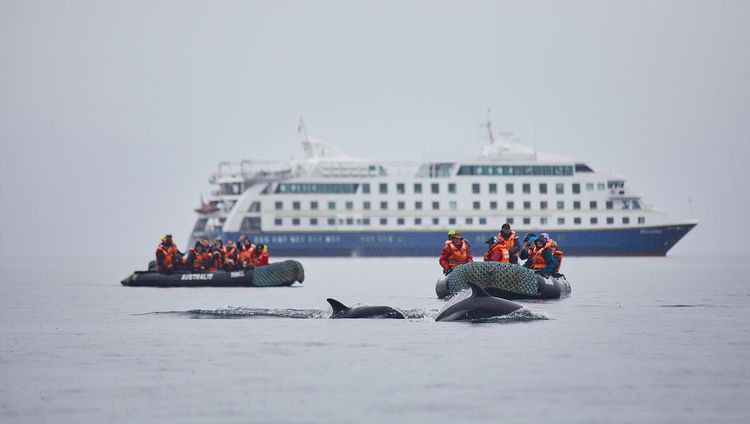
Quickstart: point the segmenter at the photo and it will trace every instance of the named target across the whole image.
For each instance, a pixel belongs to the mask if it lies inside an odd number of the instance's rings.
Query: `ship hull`
[[[354,256],[398,257],[405,256],[438,256],[446,239],[446,231],[425,231],[373,232],[244,232],[254,243],[262,243],[268,245],[270,253],[277,257]],[[686,224],[618,229],[555,231],[546,231],[556,241],[567,256],[665,256],[670,249],[697,224]],[[473,254],[478,257],[485,251],[484,241],[492,234],[486,232],[463,231],[465,238],[473,247]],[[202,238],[229,240],[236,240],[241,234],[234,232],[221,233],[194,233],[190,243]],[[531,230],[537,234],[546,230]]]

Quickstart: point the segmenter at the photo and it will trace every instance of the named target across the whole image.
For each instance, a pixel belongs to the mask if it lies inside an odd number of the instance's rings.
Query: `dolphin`
[[[333,307],[333,312],[330,318],[338,319],[339,318],[382,318],[405,319],[405,316],[400,312],[388,306],[365,306],[349,308],[340,302],[332,298],[328,298],[327,301]]]
[[[522,308],[522,306],[504,299],[493,297],[478,286],[472,283],[468,283],[472,292],[471,296],[458,302],[442,311],[437,317],[435,321],[480,321],[509,314],[517,310]]]

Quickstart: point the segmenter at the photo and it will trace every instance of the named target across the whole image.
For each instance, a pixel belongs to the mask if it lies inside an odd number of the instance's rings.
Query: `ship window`
[[[387,225],[387,218],[384,217],[379,219],[380,225],[385,226],[383,225]]]
[[[329,201],[328,204],[328,209],[330,210],[334,210],[336,209],[336,205],[335,201]]]
[[[531,202],[529,201],[524,201],[523,204],[523,209],[527,210],[531,209]]]
[[[380,194],[387,194],[388,190],[387,183],[380,183],[379,186],[379,190]]]
[[[344,219],[343,218],[339,218],[338,220],[338,224],[341,225],[345,224],[344,223]]]
[[[415,202],[415,209],[418,210],[422,210],[423,206],[423,202],[419,201]]]
[[[206,224],[208,220],[208,218],[201,218],[196,221],[196,223],[193,232],[201,232],[205,231]]]
[[[439,183],[432,183],[431,186],[431,190],[432,194],[439,194]]]
[[[356,192],[358,184],[336,183],[282,183],[277,186],[275,193],[278,194],[352,194]]]
[[[581,224],[581,218],[579,217],[574,217],[574,224],[579,225],[577,224]]]
[[[574,201],[573,204],[573,209],[576,210],[580,210],[581,208],[581,202],[579,201]]]
[[[403,201],[399,201],[397,205],[397,206],[399,210],[404,210],[405,208],[405,202]]]
[[[505,188],[506,194],[513,194],[514,192],[514,184],[512,183],[506,183]]]
[[[432,209],[435,210],[439,210],[439,202],[435,201],[433,201],[432,204]]]
[[[396,186],[397,192],[397,194],[405,194],[405,184],[403,183],[397,183],[397,188]]]
[[[480,192],[480,184],[478,183],[473,183],[472,186],[472,193],[475,194],[479,194]]]
[[[316,201],[312,201],[310,204],[311,211],[312,210],[317,210],[318,208],[318,202]]]
[[[606,222],[609,226],[610,225],[614,224],[614,218],[612,217],[608,217],[606,218]]]
[[[531,193],[530,184],[528,183],[523,183],[522,186],[522,190],[523,194],[529,194]]]
[[[422,223],[422,219],[420,218],[415,218],[414,220],[414,224],[417,225],[421,225]]]
[[[590,219],[590,223],[594,225],[598,224],[598,218],[596,217],[591,217]]]
[[[347,201],[345,204],[345,208],[348,210],[352,210],[353,208],[353,202],[351,201]]]
[[[300,219],[298,218],[293,218],[292,221],[292,225],[297,226],[301,225],[300,224]]]
[[[457,175],[526,175],[531,176],[554,175],[573,175],[573,166],[567,165],[475,165],[463,165],[459,167]],[[578,171],[582,173],[587,171]]]
[[[486,225],[487,223],[487,219],[483,217],[481,218],[479,218],[479,224],[482,225]]]
[[[565,218],[563,217],[558,217],[557,220],[557,224],[560,225],[565,225]]]
[[[422,184],[420,183],[415,183],[414,186],[414,193],[417,194],[421,194],[422,192]]]
[[[512,201],[507,201],[506,205],[506,209],[511,210],[515,209],[514,208],[514,202]]]
[[[606,209],[610,210],[613,209],[613,201],[606,201]]]
[[[370,225],[370,218],[363,218],[362,220],[362,224],[368,226]]]
[[[275,204],[275,209],[278,210],[282,210],[283,208],[283,202],[280,201],[276,201]]]
[[[497,192],[497,184],[495,183],[490,183],[489,186],[489,193],[492,194],[496,194]]]
[[[449,219],[449,225],[455,225],[456,223],[456,218],[452,217],[450,218]]]
[[[630,222],[629,217],[623,217],[622,219],[622,223],[625,224],[629,224]]]
[[[557,209],[560,210],[564,210],[564,201],[557,201],[556,204]]]
[[[450,201],[449,204],[449,210],[456,210],[457,208],[457,202],[455,201]]]
[[[641,209],[640,203],[637,201],[633,201],[632,204],[633,209]]]
[[[575,194],[580,194],[581,190],[580,183],[573,183],[572,186],[572,193]]]
[[[346,225],[353,225],[354,221],[353,218],[349,217],[351,218],[346,218]]]
[[[645,224],[645,217],[641,216],[639,217],[638,218],[638,224]]]
[[[523,220],[523,224],[526,225],[530,225],[531,219],[528,217],[524,217]]]
[[[586,190],[588,191],[592,191],[594,188],[594,183],[586,183]]]
[[[514,225],[514,218],[510,217],[508,217],[506,221],[509,225]]]
[[[317,226],[318,224],[318,219],[316,218],[310,218],[310,225],[313,226]]]
[[[596,210],[598,206],[597,203],[597,201],[590,201],[590,209],[592,210]]]
[[[546,217],[541,217],[540,220],[540,224],[542,225],[546,225],[548,222],[548,218]]]
[[[629,201],[625,200],[623,200],[622,203],[622,209],[626,210],[630,208],[630,206]]]
[[[575,166],[575,171],[578,172],[593,172],[593,171],[588,165],[581,163],[576,163]]]
[[[456,184],[454,183],[449,183],[448,186],[448,192],[451,194],[455,194],[457,190],[456,189]]]
[[[605,183],[601,182],[599,183],[597,183],[597,190],[602,191],[605,189]]]
[[[330,226],[335,226],[336,222],[335,218],[331,217],[327,219],[327,224]]]
[[[607,182],[607,188],[611,189],[624,188],[624,181],[623,181],[612,180]]]
[[[472,225],[473,223],[473,218],[469,217],[468,216],[465,220],[466,225]]]
[[[474,201],[473,204],[473,209],[475,210],[479,210],[480,208],[480,202],[478,201]]]
[[[556,194],[564,194],[564,184],[562,183],[556,183]]]
[[[385,201],[381,201],[380,204],[380,209],[383,210],[387,210],[388,208],[388,203]]]
[[[370,184],[368,183],[364,183],[362,187],[362,193],[367,194],[371,193],[370,192]]]
[[[274,225],[279,226],[281,226],[283,223],[283,219],[281,218],[275,218],[274,221]]]
[[[432,224],[434,225],[438,225],[439,223],[439,218],[432,218]]]
[[[292,206],[294,210],[300,210],[301,208],[301,202],[297,201],[294,201]]]
[[[547,184],[545,183],[540,183],[539,186],[539,193],[542,194],[547,194]]]
[[[493,210],[497,210],[498,206],[498,205],[497,201],[491,201],[490,204],[490,209]]]
[[[363,204],[363,209],[366,210],[370,210],[371,208],[371,202],[369,201],[364,201]]]
[[[261,229],[260,222],[260,217],[244,217],[240,227],[240,232],[251,231],[257,231]]]

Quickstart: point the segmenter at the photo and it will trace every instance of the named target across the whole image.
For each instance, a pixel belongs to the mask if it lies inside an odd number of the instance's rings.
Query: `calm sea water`
[[[218,288],[166,289],[121,287],[119,281],[148,258],[101,258],[93,268],[66,264],[39,268],[22,259],[3,258],[0,275],[0,423],[93,422],[231,423],[458,422],[747,422],[750,417],[750,264],[742,259],[669,256],[665,258],[566,258],[564,270],[574,288],[570,297],[558,301],[520,302],[539,319],[479,324],[433,322],[444,302],[435,298],[434,283],[440,274],[436,258],[383,259],[371,258],[302,259],[308,279],[298,288]],[[349,304],[388,305],[410,312],[411,320],[328,320],[327,296]],[[224,317],[238,319],[193,319]]]

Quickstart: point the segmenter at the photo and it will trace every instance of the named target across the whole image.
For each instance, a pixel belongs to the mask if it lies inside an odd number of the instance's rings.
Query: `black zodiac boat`
[[[440,278],[436,285],[436,293],[439,298],[445,299],[469,287],[469,283],[475,284],[483,289],[490,295],[510,300],[525,299],[557,299],[570,293],[571,287],[565,276],[545,278],[529,269],[518,265],[496,262],[473,262],[458,266],[449,274]]]
[[[130,286],[153,287],[261,287],[290,286],[296,282],[302,283],[304,279],[304,270],[300,262],[293,260],[287,260],[259,267],[234,271],[204,271],[200,272],[176,271],[170,274],[164,274],[154,271],[136,271],[121,281],[121,285]]]

